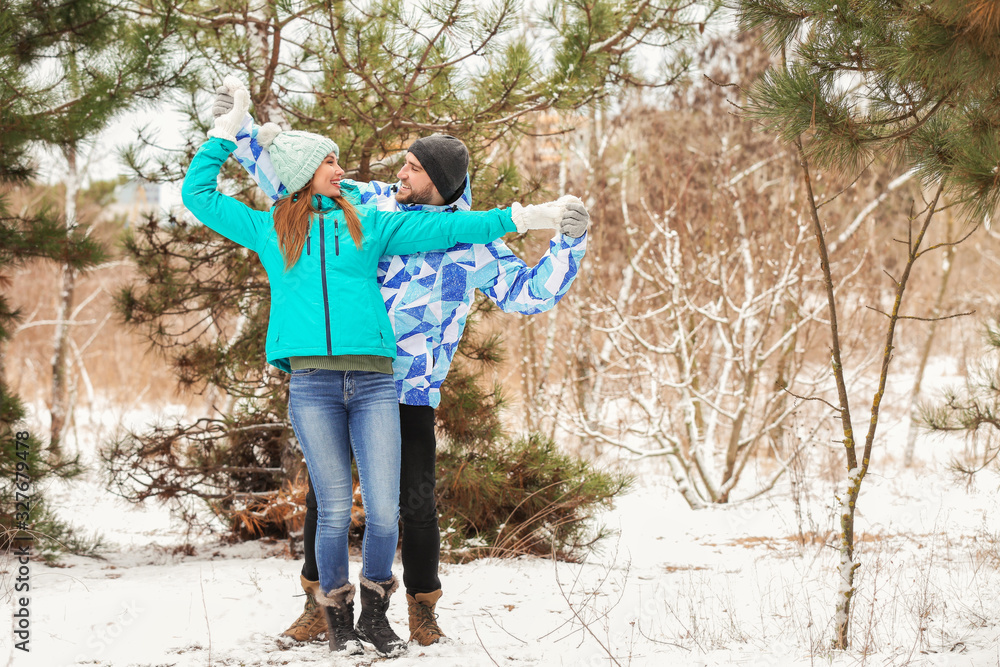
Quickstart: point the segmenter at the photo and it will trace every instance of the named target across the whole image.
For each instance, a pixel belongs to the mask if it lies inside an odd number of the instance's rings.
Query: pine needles
[[[439,506],[444,533],[442,546],[454,560],[462,561],[480,557],[507,557],[529,554],[546,556],[555,553],[560,559],[573,560],[607,533],[601,529],[590,532],[589,522],[601,508],[610,505],[616,495],[627,490],[632,484],[632,477],[622,472],[598,470],[589,463],[560,452],[553,441],[538,435],[496,443],[486,451],[448,445],[439,454]]]
[[[944,180],[949,201],[960,203],[971,221],[993,214],[1000,200],[998,177],[1000,157],[1000,41],[997,33],[1000,11],[996,2],[965,2],[909,3],[752,0],[738,5],[740,27],[761,32],[761,41],[785,62],[771,70],[748,90],[744,110],[748,116],[788,141],[802,136],[805,156],[820,167],[854,174],[877,157],[916,168],[926,185]]]

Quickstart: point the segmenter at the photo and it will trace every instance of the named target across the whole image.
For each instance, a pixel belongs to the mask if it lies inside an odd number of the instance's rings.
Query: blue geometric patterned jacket
[[[378,264],[378,278],[390,321],[397,340],[397,358],[392,365],[399,403],[437,407],[440,402],[440,387],[446,376],[459,342],[477,288],[505,312],[529,315],[550,310],[568,290],[576,276],[587,246],[587,233],[576,239],[556,233],[548,250],[535,267],[529,267],[500,240],[487,244],[458,244],[444,251],[382,257]],[[275,174],[269,155],[256,141],[258,128],[248,114],[237,136],[237,148],[234,155],[268,197],[275,201],[288,193]],[[382,211],[437,210],[471,210],[471,193],[467,178],[466,189],[461,198],[451,206],[403,205],[394,200],[395,187],[381,182],[362,183],[345,180],[341,184],[345,194],[362,203],[373,203]]]

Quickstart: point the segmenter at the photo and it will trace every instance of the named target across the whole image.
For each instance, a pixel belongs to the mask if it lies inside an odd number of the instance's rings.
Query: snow
[[[691,511],[656,460],[637,461],[638,484],[600,519],[616,533],[582,564],[527,557],[442,565],[445,596],[438,605],[441,625],[452,642],[425,648],[415,646],[390,664],[450,666],[766,665],[1000,665],[1000,477],[985,471],[970,485],[957,483],[948,471],[947,461],[965,446],[960,440],[920,439],[915,467],[903,469],[901,461],[908,423],[887,418],[857,505],[856,594],[852,603],[852,648],[842,653],[830,650],[838,576],[837,521],[844,471],[827,467],[823,450],[814,451],[797,503],[786,484],[767,496],[732,506]],[[384,662],[370,650],[360,658],[333,658],[324,644],[282,645],[276,637],[301,611],[300,562],[290,558],[284,541],[226,545],[210,537],[190,538],[164,506],[131,507],[104,490],[98,472],[50,490],[59,513],[86,533],[99,532],[106,544],[99,558],[65,556],[55,566],[31,562],[31,653],[14,650],[9,632],[0,632],[0,662],[16,665],[152,665],[367,665]],[[5,616],[12,613],[11,587],[15,561],[0,562]],[[89,456],[109,420],[98,415],[88,421],[101,427],[81,435],[81,452]],[[401,591],[393,599],[388,616],[399,634],[405,633],[406,605]],[[149,410],[115,417],[140,422],[151,418]],[[357,580],[360,564],[352,557],[352,579]]]

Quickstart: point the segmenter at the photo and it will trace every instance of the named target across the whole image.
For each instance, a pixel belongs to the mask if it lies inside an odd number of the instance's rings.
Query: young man
[[[440,401],[440,385],[446,377],[477,288],[506,312],[533,314],[551,309],[570,288],[586,249],[588,217],[585,212],[564,224],[537,265],[529,268],[501,240],[486,245],[460,244],[445,251],[383,257],[378,264],[381,291],[397,340],[397,355],[393,370],[399,401],[402,442],[400,489],[403,578],[408,606],[410,638],[425,646],[443,638],[434,607],[443,593],[438,575],[440,542],[435,494],[436,443],[434,430],[435,410]],[[471,210],[471,191],[467,174],[469,155],[462,141],[447,135],[434,135],[416,140],[408,150],[396,184],[341,181],[346,195],[389,211],[428,210]],[[301,642],[318,639],[326,632],[325,617],[315,600],[319,577],[313,552],[317,517],[316,502],[310,485],[304,533],[305,561],[300,579],[307,596],[304,612],[283,634]],[[286,194],[274,175],[269,156],[256,141],[259,128],[248,115],[237,137],[236,157],[273,201]],[[220,93],[215,114],[228,111],[224,93]]]

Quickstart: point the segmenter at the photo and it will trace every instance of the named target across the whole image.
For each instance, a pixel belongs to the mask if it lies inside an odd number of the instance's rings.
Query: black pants
[[[401,451],[400,502],[400,517],[402,524],[402,543],[403,583],[407,594],[429,593],[441,588],[438,572],[440,552],[440,536],[435,495],[436,469],[436,441],[434,431],[435,410],[428,406],[413,406],[400,404]],[[318,515],[316,498],[310,480],[304,529],[304,562],[301,575],[309,581],[318,581],[319,577],[315,556],[315,540]]]

